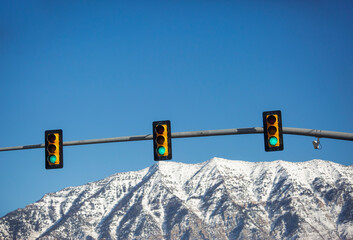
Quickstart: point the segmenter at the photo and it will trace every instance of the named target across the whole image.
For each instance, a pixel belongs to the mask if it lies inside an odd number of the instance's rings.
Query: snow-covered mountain
[[[199,164],[187,164],[172,162],[159,162],[150,167],[136,172],[118,173],[99,181],[76,187],[70,187],[54,193],[47,194],[39,201],[12,212],[0,219],[0,239],[155,239],[302,239],[353,239],[353,166],[345,166],[326,161],[318,160],[296,163],[282,161],[266,162],[255,162],[234,161],[216,158]]]

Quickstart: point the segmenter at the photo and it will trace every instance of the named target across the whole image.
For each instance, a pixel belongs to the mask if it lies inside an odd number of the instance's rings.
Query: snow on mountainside
[[[0,239],[213,239],[353,239],[353,166],[345,166],[326,161],[318,160],[296,163],[282,161],[266,162],[255,162],[234,161],[217,158],[198,164],[187,164],[171,162],[159,162],[150,167],[136,172],[118,173],[99,181],[76,187],[70,187],[54,193],[47,194],[39,201],[12,212],[0,219]]]

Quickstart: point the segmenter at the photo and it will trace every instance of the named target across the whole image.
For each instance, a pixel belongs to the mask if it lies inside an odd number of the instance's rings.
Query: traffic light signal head
[[[164,160],[168,160],[172,159],[171,135],[170,121],[168,120],[166,121],[157,121],[153,122],[153,139],[154,159],[155,161]]]
[[[63,145],[62,130],[60,129],[58,130],[49,130],[45,131],[45,165],[46,169],[64,168],[63,167]]]
[[[282,122],[281,111],[269,111],[267,112],[263,112],[263,121],[264,135],[265,151],[279,151],[283,150],[283,141],[282,126]]]

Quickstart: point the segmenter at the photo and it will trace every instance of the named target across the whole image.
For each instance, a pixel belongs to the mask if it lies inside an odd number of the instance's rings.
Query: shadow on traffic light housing
[[[164,121],[157,121],[153,122],[153,138],[154,160],[157,161],[164,160],[168,160],[172,159],[171,135],[171,132],[170,121],[168,120]]]
[[[58,130],[49,130],[45,131],[45,168],[48,169],[52,169],[63,168],[63,137],[62,130],[60,129]]]
[[[283,150],[283,141],[282,126],[282,122],[281,111],[266,111],[268,112],[263,112],[263,120],[264,136],[265,150],[266,152],[271,151],[279,151]]]

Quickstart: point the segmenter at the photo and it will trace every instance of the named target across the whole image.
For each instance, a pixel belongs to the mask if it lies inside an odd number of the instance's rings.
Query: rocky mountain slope
[[[155,239],[310,239],[353,239],[353,166],[345,166],[326,161],[318,160],[296,163],[282,161],[266,162],[255,162],[234,161],[216,158],[199,164],[187,164],[171,162],[159,162],[149,168],[134,172],[118,173],[99,181],[76,187],[70,187],[54,193],[47,194],[39,201],[12,212],[0,219],[0,239]]]

